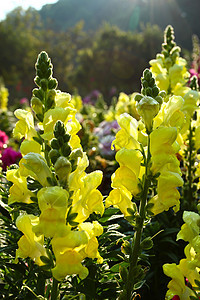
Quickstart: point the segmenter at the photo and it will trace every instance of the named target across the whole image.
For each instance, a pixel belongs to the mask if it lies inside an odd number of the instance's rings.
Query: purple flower
[[[1,151],[2,150],[4,145],[5,145],[8,140],[8,137],[4,131],[0,131],[0,153]]]
[[[86,104],[93,104],[90,96],[85,96],[87,97],[83,98],[83,103]]]
[[[7,166],[11,166],[10,165],[15,163],[22,158],[22,157],[21,153],[14,150],[10,147],[7,148],[3,151],[1,159],[2,161],[2,167],[4,171],[7,169]]]
[[[90,94],[90,95],[92,98],[96,98],[97,99],[101,93],[97,90],[93,90]]]
[[[111,135],[113,132],[113,134],[117,132],[120,128],[116,120],[115,120],[111,122],[104,121],[100,123],[98,127],[94,129],[94,133],[99,137],[101,138],[102,137],[106,135]]]
[[[116,138],[112,135],[109,135],[102,137],[100,140],[99,146],[100,154],[103,156],[109,157],[114,155],[115,151],[113,150],[111,150],[111,145],[113,141]]]

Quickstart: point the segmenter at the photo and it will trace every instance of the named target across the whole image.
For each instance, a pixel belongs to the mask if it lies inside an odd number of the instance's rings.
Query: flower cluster
[[[164,38],[164,42],[162,45],[162,53],[157,55],[156,59],[150,60],[151,70],[155,77],[157,85],[161,90],[165,90],[169,94],[180,95],[185,84],[189,78],[189,73],[186,67],[186,60],[180,57],[180,53],[181,49],[178,47],[174,41],[174,32],[172,26],[168,25],[165,31]],[[165,101],[169,100],[166,97]]]
[[[108,112],[105,115],[105,120],[110,121],[116,120],[121,114],[126,113],[130,114],[133,117],[137,120],[139,120],[140,116],[136,108],[136,104],[135,97],[136,93],[134,93],[130,95],[128,95],[123,92],[121,92],[117,100],[117,103],[113,103],[109,108]]]
[[[172,299],[172,297],[176,295],[179,296],[180,300],[184,300],[189,299],[190,296],[196,296],[195,291],[199,293],[199,287],[197,283],[200,279],[199,271],[200,259],[199,261],[200,253],[200,246],[199,248],[200,240],[200,217],[197,213],[189,211],[185,211],[183,215],[183,219],[185,223],[182,226],[180,231],[177,236],[177,240],[182,239],[188,243],[184,250],[186,258],[180,260],[179,264],[177,266],[175,263],[169,264],[165,264],[163,267],[164,273],[168,276],[172,278],[168,285],[168,290],[166,295],[166,299]]]
[[[15,110],[15,115],[18,119],[13,132],[14,136],[23,139],[20,149],[23,156],[19,163],[19,168],[7,170],[7,179],[13,183],[10,189],[9,200],[10,205],[16,202],[31,203],[37,203],[40,214],[32,215],[21,213],[16,220],[17,228],[24,233],[18,243],[18,249],[16,253],[16,259],[30,257],[39,265],[45,265],[47,269],[51,269],[54,279],[63,280],[67,275],[77,274],[84,279],[88,274],[88,269],[81,264],[85,257],[96,258],[99,263],[103,261],[99,254],[97,236],[101,235],[103,231],[102,227],[97,221],[87,222],[88,217],[94,212],[98,214],[103,214],[104,210],[101,193],[97,189],[102,179],[102,171],[95,171],[86,175],[85,170],[89,163],[86,155],[83,151],[77,133],[81,127],[76,117],[76,110],[71,102],[71,95],[56,90],[57,82],[52,76],[52,66],[47,54],[43,51],[38,57],[36,65],[36,76],[35,81],[39,88],[33,90],[33,96],[31,100],[32,109],[38,122],[36,126],[32,112],[21,109]],[[47,246],[47,239],[50,240],[55,261]]]
[[[120,166],[112,176],[112,185],[113,189],[106,200],[106,206],[113,205],[119,208],[125,216],[130,216],[131,211],[135,211],[135,206],[132,198],[137,197],[141,190],[140,183],[144,174],[144,166],[147,149],[148,135],[150,140],[149,149],[151,157],[150,164],[149,175],[153,176],[157,182],[157,193],[148,201],[151,207],[151,212],[155,215],[169,209],[172,206],[176,212],[179,208],[179,201],[180,195],[177,189],[178,186],[182,186],[183,182],[179,165],[180,164],[176,156],[179,149],[179,145],[176,141],[178,133],[178,129],[174,126],[177,119],[175,106],[177,107],[177,101],[180,98],[171,98],[167,104],[162,101],[165,94],[163,91],[160,92],[150,71],[146,69],[143,74],[142,80],[142,93],[135,96],[137,110],[142,119],[138,121],[127,113],[122,114],[117,118],[121,129],[117,133],[113,144],[118,151],[116,155],[116,159]],[[143,156],[140,150],[143,149]],[[179,116],[179,108],[177,113]]]

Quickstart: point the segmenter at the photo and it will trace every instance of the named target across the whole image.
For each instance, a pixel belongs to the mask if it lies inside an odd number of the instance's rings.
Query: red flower
[[[14,150],[10,147],[7,148],[3,151],[1,159],[2,161],[2,167],[4,171],[7,169],[7,166],[11,166],[10,165],[15,163],[22,158],[22,157],[21,153]]]
[[[3,148],[3,147],[6,143],[8,139],[8,137],[4,131],[0,131],[0,153],[1,151]]]

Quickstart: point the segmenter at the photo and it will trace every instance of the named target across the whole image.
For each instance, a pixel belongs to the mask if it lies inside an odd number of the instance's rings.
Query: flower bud
[[[54,149],[59,149],[60,147],[58,140],[54,138],[54,139],[51,140],[51,147]]]
[[[63,182],[64,183],[66,183],[68,179],[70,173],[72,169],[70,161],[65,157],[64,156],[60,156],[57,160],[55,164],[55,171],[59,178],[59,180]]]
[[[130,255],[131,253],[131,246],[129,242],[125,240],[122,245],[121,248],[122,253]]]
[[[141,249],[146,250],[148,250],[152,248],[153,246],[153,242],[151,238],[152,237],[148,237],[146,238],[142,241],[140,245],[141,247]]]
[[[151,97],[148,96],[144,96],[138,104],[137,102],[137,108],[138,112],[141,116],[142,117],[146,127],[147,131],[147,132],[151,132],[152,128],[153,122],[154,117],[158,114],[159,110],[159,104],[156,100]]]
[[[32,97],[31,102],[31,106],[32,108],[36,114],[43,114],[43,105],[39,98],[35,97]]]
[[[55,163],[60,156],[60,154],[58,150],[54,149],[53,149],[49,152],[49,156],[53,164]]]
[[[48,87],[48,80],[46,79],[41,79],[40,81],[40,85],[43,90],[46,91]]]

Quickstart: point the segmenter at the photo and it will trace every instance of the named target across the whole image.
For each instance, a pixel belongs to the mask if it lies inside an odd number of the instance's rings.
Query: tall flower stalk
[[[77,275],[81,279],[86,278],[89,272],[84,263],[85,258],[97,259],[98,264],[103,262],[98,250],[98,242],[97,237],[103,233],[103,227],[96,221],[91,222],[87,220],[93,212],[102,216],[104,211],[103,198],[97,187],[101,184],[102,176],[102,171],[95,171],[89,174],[84,172],[89,163],[86,153],[82,149],[77,133],[81,127],[79,122],[76,118],[76,110],[70,102],[71,96],[67,93],[63,93],[57,90],[57,81],[52,76],[52,65],[47,53],[43,51],[38,57],[36,65],[36,75],[35,82],[39,88],[34,89],[31,104],[34,113],[21,109],[15,110],[15,115],[18,119],[13,132],[14,136],[22,139],[20,150],[23,156],[18,166],[7,171],[7,180],[11,182],[9,193],[8,204],[13,206],[17,203],[28,205],[34,204],[35,208],[30,215],[23,210],[16,210],[16,226],[23,234],[18,243],[18,248],[16,252],[16,260],[30,258],[40,267],[39,273],[44,275],[43,270],[50,272],[53,279],[51,290],[51,300],[58,299],[59,295],[58,285],[68,276]],[[38,283],[38,290],[44,297],[46,277]],[[35,125],[36,117],[37,128]]]
[[[137,102],[137,110],[141,117],[138,121],[126,113],[121,115],[118,120],[121,129],[116,135],[116,139],[113,143],[117,151],[116,156],[119,167],[112,176],[112,190],[106,200],[106,206],[112,205],[119,208],[134,229],[134,236],[129,242],[125,240],[122,246],[122,251],[125,255],[125,261],[128,262],[128,267],[121,266],[120,272],[123,283],[121,293],[119,299],[130,300],[134,295],[134,291],[143,285],[146,270],[141,262],[143,252],[152,248],[153,242],[151,237],[143,239],[142,237],[143,229],[153,216],[167,210],[172,206],[176,212],[179,208],[179,201],[180,195],[176,189],[183,184],[180,174],[179,162],[176,157],[173,144],[176,140],[177,136],[177,128],[169,125],[169,119],[166,127],[164,120],[158,126],[154,127],[154,121],[157,117],[162,106],[163,100],[165,92],[159,90],[157,86],[150,70],[146,69],[141,80],[142,84],[141,94],[136,94],[135,99]]]

